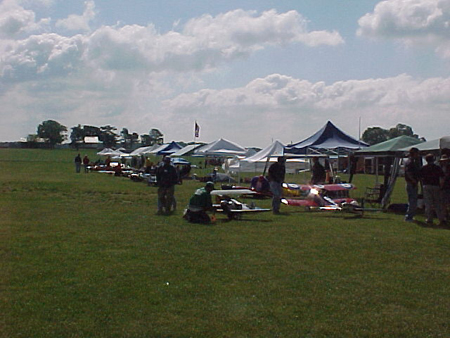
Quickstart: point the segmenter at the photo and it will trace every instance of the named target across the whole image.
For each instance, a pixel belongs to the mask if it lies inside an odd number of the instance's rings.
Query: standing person
[[[442,193],[443,211],[447,222],[449,221],[450,193],[450,161],[449,157],[445,154],[443,154],[440,159],[440,165],[444,173],[444,177],[442,187]]]
[[[405,221],[414,221],[414,217],[416,213],[420,180],[420,170],[422,165],[420,156],[418,148],[414,147],[410,149],[408,159],[405,163],[405,172],[406,190],[408,198],[408,206],[407,211],[405,217]]]
[[[110,167],[111,161],[111,157],[109,156],[108,155],[105,161],[105,165],[108,169]]]
[[[156,173],[156,182],[158,186],[158,214],[170,213],[173,202],[174,196],[175,186],[178,182],[178,176],[175,167],[171,163],[171,158],[167,155],[163,160],[163,165],[158,167]]]
[[[312,161],[313,161],[312,171],[311,184],[321,184],[325,183],[326,179],[326,172],[324,167],[320,164],[319,159],[318,157],[313,157]]]
[[[351,183],[353,179],[353,177],[356,173],[358,160],[358,157],[355,156],[355,153],[351,153],[349,156],[349,183]]]
[[[271,191],[273,195],[272,204],[273,214],[280,214],[280,209],[282,193],[282,184],[285,178],[285,157],[281,156],[277,158],[277,162],[273,163],[269,168],[268,173],[268,177]]]
[[[80,173],[82,160],[80,154],[78,154],[75,158],[74,160],[76,169],[76,173]]]
[[[423,166],[420,170],[420,174],[422,181],[425,207],[426,219],[427,224],[433,224],[433,211],[435,211],[438,218],[440,222],[439,225],[441,226],[445,225],[445,218],[444,213],[442,209],[442,204],[441,187],[443,183],[444,174],[441,167],[435,164],[435,158],[433,154],[428,154],[425,158],[427,164]]]
[[[85,155],[83,159],[84,171],[86,173],[88,173],[88,168],[90,161],[87,155]]]

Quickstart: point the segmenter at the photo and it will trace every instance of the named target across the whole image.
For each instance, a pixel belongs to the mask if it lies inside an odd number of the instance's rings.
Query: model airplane
[[[258,191],[250,187],[250,188],[244,186],[232,185],[222,185],[222,190],[227,190],[225,191],[234,190],[244,190],[252,192],[248,194],[241,194],[242,197],[247,198],[260,199],[271,198],[272,194],[270,190],[266,191]]]
[[[228,190],[215,190],[211,191],[211,195],[216,197],[216,202],[213,206],[214,210],[219,213],[223,213],[227,215],[228,219],[240,219],[244,213],[254,213],[270,211],[271,209],[256,207],[253,202],[250,205],[243,203],[232,197],[233,196],[247,196],[252,195],[257,193],[253,191],[248,189],[232,189]]]
[[[283,183],[283,193],[287,197],[282,199],[282,203],[291,206],[298,206],[303,207],[307,210],[340,211],[344,211],[354,213],[361,215],[366,211],[379,211],[379,209],[371,209],[360,206],[357,201],[349,196],[349,191],[356,189],[354,185],[346,183],[318,185],[302,185]]]

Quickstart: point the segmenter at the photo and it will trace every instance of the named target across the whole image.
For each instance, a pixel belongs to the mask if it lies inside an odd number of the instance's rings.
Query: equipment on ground
[[[230,190],[215,190],[211,191],[211,195],[216,197],[216,203],[213,204],[214,212],[226,214],[229,220],[236,219],[242,219],[243,214],[254,213],[266,212],[272,210],[270,209],[257,207],[253,202],[249,205],[240,201],[233,197],[245,195],[245,196],[257,193],[248,189],[232,189]]]

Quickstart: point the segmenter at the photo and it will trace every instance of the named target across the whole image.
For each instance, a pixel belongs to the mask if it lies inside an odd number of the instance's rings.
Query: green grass
[[[187,181],[176,189],[179,210],[172,216],[156,216],[156,188],[122,178],[99,174],[75,174],[73,164],[74,150],[24,150],[0,149],[0,209],[3,216],[0,220],[1,250],[1,302],[2,322],[0,333],[3,337],[450,337],[450,231],[402,222],[404,216],[386,213],[367,214],[362,218],[333,213],[307,213],[295,208],[282,207],[283,215],[277,216],[267,213],[244,217],[241,221],[227,221],[221,215],[214,226],[188,224],[181,217],[181,210],[200,183]],[[364,185],[373,185],[374,177],[356,175],[357,194],[363,195]],[[401,178],[393,197],[393,202],[404,202],[404,188]],[[258,202],[260,206],[270,206],[270,200]],[[293,176],[288,179],[301,181],[307,178]],[[94,151],[87,154],[95,160]]]

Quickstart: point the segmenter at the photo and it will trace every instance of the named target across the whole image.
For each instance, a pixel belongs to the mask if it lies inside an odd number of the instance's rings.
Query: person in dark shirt
[[[75,158],[74,160],[76,169],[76,173],[80,173],[82,160],[80,154],[78,154]]]
[[[319,159],[320,158],[315,157],[314,156],[312,160],[313,162],[312,171],[311,184],[321,184],[325,183],[326,179],[326,172],[324,167],[320,164]]]
[[[260,193],[269,193],[270,191],[270,185],[268,180],[262,175],[258,176],[256,176],[252,178],[250,186],[250,189]]]
[[[414,217],[416,214],[419,188],[420,180],[421,158],[419,154],[419,150],[414,147],[410,149],[408,159],[405,163],[405,174],[406,190],[408,198],[408,208],[405,217],[405,221],[414,221]]]
[[[353,177],[356,173],[357,169],[358,157],[356,157],[354,153],[351,153],[348,158],[349,162],[349,179],[348,183],[351,183],[353,179]]]
[[[171,163],[171,158],[167,156],[163,160],[163,165],[157,168],[156,175],[156,182],[158,186],[158,214],[166,213],[167,214],[171,212],[171,208],[173,204],[174,194],[175,190],[175,186],[179,180],[178,175],[175,168]]]
[[[268,178],[270,186],[270,189],[273,195],[272,204],[273,214],[279,214],[280,210],[281,201],[282,195],[282,184],[285,178],[285,157],[281,156],[277,158],[277,162],[273,163],[269,168],[268,174]]]
[[[89,169],[88,169],[90,162],[90,161],[87,155],[85,155],[82,161],[84,166],[84,172],[87,173],[88,173]]]
[[[183,217],[192,223],[200,223],[207,224],[211,222],[211,219],[206,212],[212,210],[212,201],[210,193],[214,188],[214,183],[210,181],[206,183],[205,187],[197,189],[193,195],[190,199],[188,207]]]
[[[441,167],[435,164],[435,156],[429,153],[425,158],[427,164],[420,169],[420,176],[422,180],[426,217],[426,221],[429,225],[433,223],[433,211],[435,211],[440,222],[439,226],[444,226],[446,222],[444,213],[442,209],[442,200],[441,187],[444,181],[444,173]]]
[[[443,154],[440,159],[440,166],[444,172],[444,176],[442,188],[442,195],[443,209],[446,219],[447,223],[449,221],[449,217],[450,197],[450,159],[447,154]]]

